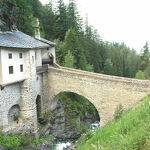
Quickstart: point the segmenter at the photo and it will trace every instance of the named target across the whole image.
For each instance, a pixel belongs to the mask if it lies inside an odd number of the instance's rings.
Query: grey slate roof
[[[0,32],[0,47],[15,48],[26,49],[41,48],[45,48],[50,47],[51,44],[48,44],[48,42],[43,42],[32,37],[24,33],[17,30],[14,30],[10,32]]]
[[[55,43],[54,43],[43,38],[38,39],[43,42],[52,46],[55,46],[57,44]]]

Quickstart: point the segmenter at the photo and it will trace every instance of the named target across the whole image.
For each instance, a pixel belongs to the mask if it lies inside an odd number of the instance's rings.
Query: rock
[[[36,150],[36,147],[26,146],[28,147],[24,147],[23,150]],[[21,147],[20,150],[22,149]]]
[[[0,146],[0,150],[5,150],[1,145]]]
[[[91,114],[88,112],[85,113],[84,119],[81,120],[80,116],[76,116],[75,121],[75,125],[71,123],[70,122],[69,120],[73,118],[67,118],[67,115],[66,117],[64,109],[62,105],[59,101],[60,100],[56,100],[52,106],[51,116],[47,119],[45,123],[45,127],[43,128],[41,132],[44,137],[49,136],[49,134],[52,134],[55,138],[64,140],[71,139],[76,139],[80,137],[83,132],[85,132],[86,131],[81,131],[77,128],[76,127],[77,124],[79,128],[80,127],[82,123],[83,124],[89,128],[90,128],[91,123],[95,122],[96,121],[92,114]]]

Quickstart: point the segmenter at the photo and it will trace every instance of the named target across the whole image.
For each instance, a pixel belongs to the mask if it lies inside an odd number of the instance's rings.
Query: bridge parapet
[[[49,67],[48,70],[54,71],[58,73],[61,72],[61,73],[73,75],[80,76],[79,79],[82,75],[82,77],[92,78],[92,80],[108,80],[106,81],[110,80],[109,81],[124,83],[133,84],[135,85],[136,83],[137,87],[139,84],[141,88],[141,85],[144,89],[144,87],[146,88],[150,88],[150,80],[142,80],[130,78],[120,77],[116,76],[108,75],[97,73],[91,72],[75,69],[64,67],[60,66],[59,68]],[[72,77],[74,76],[69,76]]]

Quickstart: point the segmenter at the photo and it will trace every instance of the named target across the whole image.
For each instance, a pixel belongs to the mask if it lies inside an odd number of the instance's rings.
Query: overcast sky
[[[139,52],[146,42],[147,40],[150,44],[150,0],[76,0],[78,10],[81,16],[85,19],[86,14],[87,12],[88,16],[89,24],[93,26],[96,30],[97,29],[101,37],[104,41],[110,41],[123,42],[128,46],[132,48],[135,48]],[[39,0],[44,4],[49,2],[49,0],[48,0]],[[63,0],[66,2],[69,0]]]

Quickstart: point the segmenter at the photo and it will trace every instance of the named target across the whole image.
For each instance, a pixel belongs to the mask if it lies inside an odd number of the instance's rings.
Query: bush
[[[118,105],[115,111],[114,116],[115,121],[116,120],[120,119],[122,115],[124,110],[122,105],[120,105],[122,104]]]
[[[13,116],[13,120],[16,121],[19,119],[19,115],[14,114],[16,115]]]
[[[135,78],[138,79],[145,80],[146,79],[145,76],[144,71],[143,73],[140,69],[136,74]]]
[[[7,150],[18,150],[20,145],[22,144],[23,140],[21,136],[16,136],[10,135],[9,137],[5,137],[2,135],[0,135],[0,145],[1,145]]]

